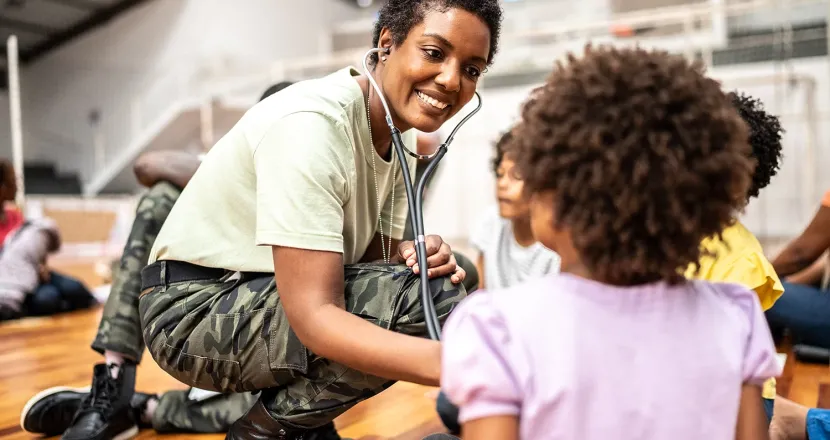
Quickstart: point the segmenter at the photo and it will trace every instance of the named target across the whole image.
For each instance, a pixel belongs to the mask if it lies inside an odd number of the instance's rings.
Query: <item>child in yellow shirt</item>
[[[720,237],[711,237],[704,240],[701,245],[709,255],[702,257],[698,267],[691,265],[686,272],[687,278],[695,278],[741,284],[755,291],[764,310],[769,310],[785,290],[771,263],[767,259],[759,242],[752,233],[736,220],[732,225],[723,230]],[[734,92],[730,95],[737,110],[749,127],[750,131],[749,141],[756,164],[752,185],[748,193],[748,200],[758,196],[761,189],[765,188],[779,169],[782,156],[781,138],[783,130],[777,117],[766,113],[760,101],[740,93]],[[763,391],[764,403],[768,417],[772,416],[773,400],[775,396],[775,382],[774,378],[766,383]]]
[[[770,309],[775,302],[784,292],[783,286],[772,265],[764,255],[762,247],[755,236],[742,224],[737,221],[722,231],[722,238],[714,237],[705,239],[701,245],[711,255],[701,258],[699,272],[694,266],[690,266],[685,273],[688,278],[696,278],[714,281],[731,282],[741,284],[753,290],[757,293],[762,307],[765,311]]]

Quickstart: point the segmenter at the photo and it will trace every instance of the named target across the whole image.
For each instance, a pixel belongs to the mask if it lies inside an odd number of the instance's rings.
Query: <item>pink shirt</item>
[[[753,292],[741,286],[694,281],[673,288],[662,283],[633,287],[614,287],[567,274],[549,276],[501,291],[478,291],[465,300],[450,317],[443,332],[442,388],[450,400],[460,407],[460,422],[496,415],[520,415],[521,439],[615,439],[734,440],[742,382],[759,384],[782,373],[760,303]]]

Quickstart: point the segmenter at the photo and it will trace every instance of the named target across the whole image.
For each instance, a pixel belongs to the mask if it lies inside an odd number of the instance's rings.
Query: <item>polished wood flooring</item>
[[[20,410],[29,398],[44,388],[61,385],[81,387],[89,385],[93,365],[101,360],[100,356],[89,348],[99,320],[101,308],[46,318],[31,318],[0,325],[0,439],[31,439],[36,437],[22,431],[19,425]],[[434,403],[424,396],[429,388],[406,383],[399,383],[381,394],[360,404],[336,420],[338,430],[344,438],[371,440],[385,439],[408,440],[420,439],[430,433],[442,431],[442,427],[434,411]],[[803,364],[795,361],[794,356],[788,356],[784,374],[778,381],[779,393],[799,403],[810,406],[830,407],[830,366]],[[142,391],[157,392],[185,387],[167,375],[146,355],[138,370],[137,389]],[[152,429],[140,432],[139,439],[223,439],[225,435],[157,435]],[[64,271],[83,279],[91,285],[96,283],[88,265],[80,264],[63,265]]]
[[[0,439],[30,439],[38,437],[22,431],[19,425],[20,411],[27,400],[42,389],[61,385],[80,387],[89,385],[94,364],[101,361],[101,357],[89,348],[102,310],[96,309],[46,318],[31,318],[0,325],[0,416]],[[404,383],[398,383],[377,397],[364,402],[337,419],[336,423],[342,436],[360,439],[389,439],[414,440],[441,429],[441,425],[434,412],[432,402],[424,395],[430,388]],[[137,375],[137,390],[153,392],[187,388],[161,370],[146,353]],[[152,429],[143,432],[136,438],[143,439],[161,438],[168,439],[224,439],[224,435],[157,435]]]

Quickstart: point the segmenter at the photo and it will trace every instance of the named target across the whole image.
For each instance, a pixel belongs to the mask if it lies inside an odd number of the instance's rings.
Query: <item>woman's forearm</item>
[[[358,315],[354,315],[346,309],[343,257],[341,253],[273,246],[275,278],[285,316],[300,341],[313,352],[318,355],[362,372],[392,380],[401,380],[435,386],[440,383],[440,344],[431,340],[396,333],[373,324]],[[375,295],[394,295],[394,292],[380,289]]]
[[[787,246],[772,262],[772,265],[779,277],[787,277],[804,270],[814,263],[823,250],[819,250],[812,246],[807,247],[803,246],[797,241]]]
[[[806,268],[811,264],[830,247],[830,207],[822,205],[807,227],[798,237],[788,244],[785,249],[771,262],[779,277],[785,277],[796,273]]]
[[[787,281],[793,283],[807,285],[814,285],[820,283],[823,277],[826,264],[826,257],[822,256],[817,259],[807,268],[785,278]]]
[[[303,336],[298,330],[298,337],[311,350],[318,355],[366,373],[392,380],[399,380],[437,387],[440,382],[440,343],[428,339],[400,334],[374,325],[332,304],[320,307],[302,327],[308,329]]]

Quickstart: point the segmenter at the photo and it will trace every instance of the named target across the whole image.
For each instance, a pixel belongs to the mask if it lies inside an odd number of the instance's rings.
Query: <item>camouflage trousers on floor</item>
[[[242,417],[254,404],[259,397],[251,393],[237,393],[221,394],[201,400],[194,400],[189,397],[189,391],[177,391],[164,392],[160,397],[159,404],[153,414],[152,423],[154,430],[160,433],[186,432],[191,433],[222,433],[228,431],[232,423]]]
[[[164,182],[154,185],[138,202],[135,219],[118,266],[113,274],[113,283],[92,348],[101,353],[108,350],[124,354],[140,362],[144,349],[138,306],[138,299],[141,288],[141,270],[147,263],[149,253],[160,230],[182,190],[169,183]],[[250,393],[225,394],[198,401],[188,399],[188,391],[171,391],[161,395],[159,405],[154,413],[152,422],[155,429],[161,432],[186,432],[217,433],[226,432],[232,423],[245,414],[255,402],[258,397]]]
[[[315,355],[301,343],[289,325],[280,301],[273,276],[237,279],[228,274],[221,279],[163,284],[148,290],[139,300],[144,336],[152,356],[161,367],[179,381],[195,387],[223,392],[262,391],[261,401],[286,427],[315,428],[330,421],[357,403],[378,393],[394,382],[363,373]],[[346,310],[380,327],[405,334],[425,337],[427,333],[420,298],[420,278],[404,265],[358,264],[345,267],[345,288]],[[465,286],[452,284],[448,277],[431,280],[430,285],[439,318],[443,321],[466,295]],[[164,283],[167,264],[161,261],[158,284]]]
[[[97,333],[91,348],[101,353],[108,350],[124,354],[139,362],[144,351],[144,342],[141,335],[138,308],[138,300],[141,289],[141,269],[147,265],[150,251],[159,232],[181,192],[176,186],[163,182],[152,187],[139,201],[134,221],[117,269],[113,274],[113,280],[110,294],[107,299]]]

